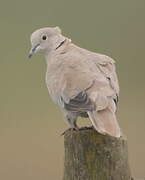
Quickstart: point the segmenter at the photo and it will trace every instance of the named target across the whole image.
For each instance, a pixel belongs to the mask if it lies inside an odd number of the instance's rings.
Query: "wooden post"
[[[65,156],[64,169],[64,175],[63,180],[131,180],[130,167],[129,169],[128,159],[127,142],[125,138],[124,137],[118,138],[107,136],[102,135],[98,133],[93,129],[91,128],[87,128],[89,129],[83,129],[78,131],[70,130],[66,131],[65,135],[64,136]]]

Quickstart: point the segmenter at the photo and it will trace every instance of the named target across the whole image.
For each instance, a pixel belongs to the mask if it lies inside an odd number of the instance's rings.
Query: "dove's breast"
[[[58,104],[62,103],[60,102],[61,100],[61,96],[60,96],[63,86],[62,87],[63,83],[61,79],[63,78],[61,78],[63,74],[63,66],[60,64],[52,64],[47,66],[46,76],[45,81],[46,79],[46,85],[48,89],[49,93],[51,97],[54,102],[54,103]]]

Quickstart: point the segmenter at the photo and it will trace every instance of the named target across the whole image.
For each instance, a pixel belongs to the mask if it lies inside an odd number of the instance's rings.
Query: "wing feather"
[[[84,112],[91,111],[95,110],[95,105],[96,104],[92,103],[87,94],[85,91],[81,91],[83,92],[80,92],[77,96],[72,99],[69,99],[71,100],[67,103],[64,102],[64,108],[69,111],[74,112]]]

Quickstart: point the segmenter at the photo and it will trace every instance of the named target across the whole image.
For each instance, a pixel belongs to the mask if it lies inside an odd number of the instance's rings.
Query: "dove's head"
[[[61,42],[65,41],[65,37],[61,35],[61,30],[57,27],[52,28],[48,27],[40,29],[39,29],[33,32],[31,36],[31,47],[32,45],[29,55],[30,58],[34,53],[41,51],[42,51],[47,54],[48,54],[53,51],[58,47]]]

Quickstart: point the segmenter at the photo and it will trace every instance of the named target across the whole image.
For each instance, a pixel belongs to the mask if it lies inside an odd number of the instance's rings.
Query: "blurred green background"
[[[47,89],[45,85],[45,76],[46,66],[44,58],[41,54],[33,57],[30,62],[27,57],[30,46],[29,38],[31,33],[38,28],[49,26],[59,26],[67,37],[71,38],[73,42],[80,46],[96,52],[107,54],[115,59],[117,63],[117,70],[120,82],[121,90],[118,117],[121,126],[128,139],[130,163],[133,175],[140,177],[145,177],[145,80],[145,73],[144,69],[145,63],[145,0],[86,0],[51,0],[40,0],[42,1],[31,0],[27,1],[15,0],[10,1],[6,0],[0,0],[0,42],[1,46],[0,59],[0,180],[49,180],[47,179],[59,180],[62,178],[63,170],[63,138],[59,135],[67,128],[60,110],[50,100]]]

